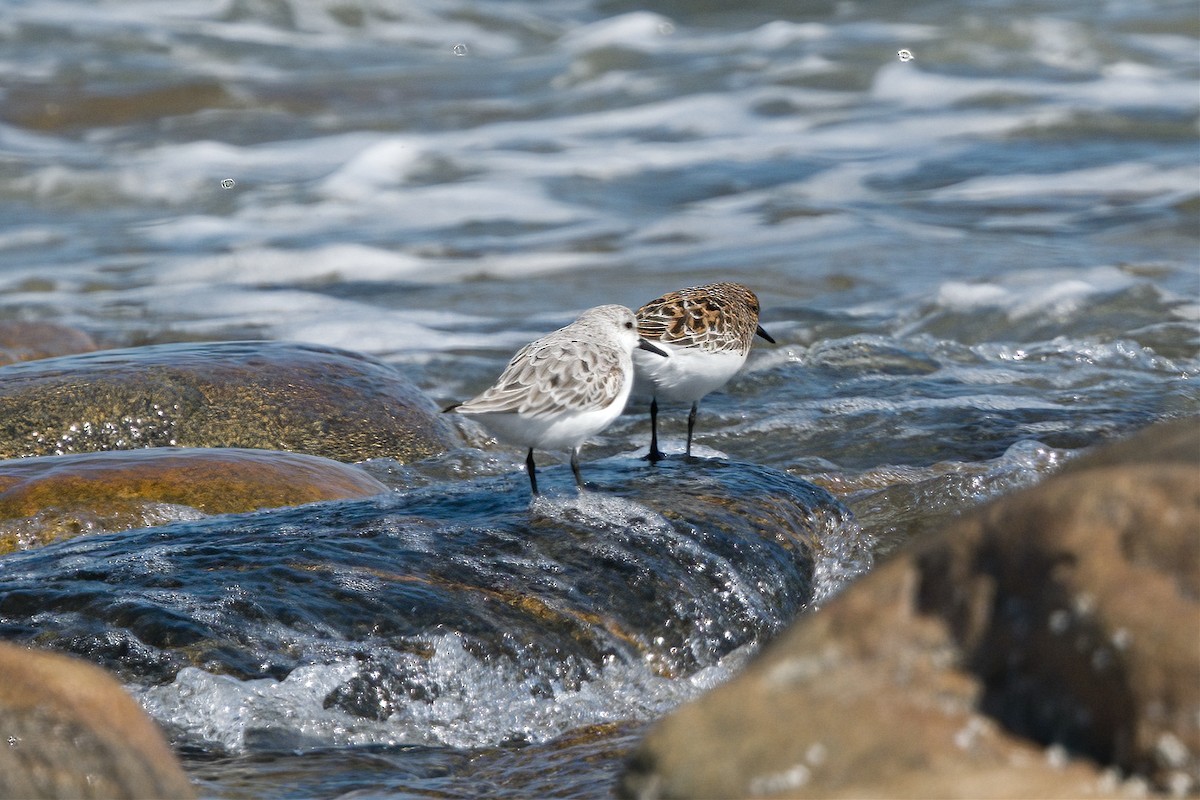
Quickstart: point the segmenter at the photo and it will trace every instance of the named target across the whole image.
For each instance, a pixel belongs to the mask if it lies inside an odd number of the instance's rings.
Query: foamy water
[[[573,686],[552,685],[548,691],[510,665],[485,663],[467,651],[454,634],[435,639],[433,652],[424,667],[445,692],[428,703],[411,703],[385,721],[363,719],[329,707],[325,697],[358,674],[353,662],[298,667],[283,679],[241,680],[186,666],[171,683],[142,689],[138,699],[153,716],[167,723],[186,744],[239,756],[267,746],[302,751],[370,746],[423,746],[465,748],[544,742],[581,727],[615,721],[653,719],[687,699],[728,679],[747,654],[736,651],[720,663],[680,680],[656,676],[647,665],[609,661],[589,680]]]
[[[330,4],[294,1],[274,15],[264,6],[198,2],[173,5],[41,3],[9,11],[9,38],[37,25],[46,41],[33,71],[16,56],[0,69],[18,82],[19,109],[29,115],[68,101],[36,98],[38,83],[71,68],[110,82],[139,57],[161,70],[157,82],[214,81],[229,95],[218,110],[92,123],[58,132],[4,126],[3,140],[13,164],[0,181],[0,197],[18,214],[0,241],[4,307],[13,312],[54,314],[122,341],[133,335],[260,333],[393,355],[450,350],[481,344],[470,330],[510,328],[531,313],[562,317],[610,299],[635,305],[678,283],[733,274],[756,285],[766,301],[838,300],[805,284],[826,276],[930,292],[942,276],[976,282],[995,273],[1048,266],[1092,272],[1100,265],[1166,260],[1175,290],[1188,289],[1189,241],[1125,243],[1149,214],[1168,222],[1195,194],[1196,73],[1183,36],[1139,31],[1134,8],[1114,7],[1098,21],[1048,9],[1004,21],[964,14],[942,24],[841,14],[813,20],[672,18],[642,11],[608,14],[560,3],[485,11],[474,25],[456,21],[460,5],[342,20]],[[329,87],[324,108],[294,109],[316,77]],[[368,297],[333,297],[322,288],[378,284]],[[495,284],[505,287],[500,308],[485,301]],[[19,290],[37,276],[52,282],[32,293]],[[995,240],[991,233],[1008,229],[1026,240]],[[896,59],[897,43],[913,49],[913,61]],[[353,88],[363,95],[360,106],[338,96]],[[111,91],[128,92],[147,85],[143,77]],[[1003,51],[994,39],[1008,36],[1019,46]],[[116,48],[124,34],[145,47]],[[597,286],[584,275],[610,274]],[[88,41],[102,56],[89,62]]]

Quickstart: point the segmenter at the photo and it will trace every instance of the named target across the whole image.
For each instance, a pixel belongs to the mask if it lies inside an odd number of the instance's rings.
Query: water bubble
[[[675,31],[675,27],[673,23],[668,21],[663,21],[658,24],[658,31],[660,35],[667,36],[672,35]]]
[[[901,49],[897,52],[897,56],[901,62],[907,62],[913,60],[914,56],[912,52],[908,49]]]
[[[225,178],[220,183],[221,187],[225,189],[231,189],[235,187],[236,183],[232,178]]]
[[[459,43],[454,45],[451,49],[454,55],[461,57],[464,57],[468,55],[468,48],[464,43]]]

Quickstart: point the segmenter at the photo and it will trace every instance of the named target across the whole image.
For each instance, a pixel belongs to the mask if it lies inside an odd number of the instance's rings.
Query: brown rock
[[[97,349],[94,340],[86,332],[53,323],[39,322],[23,322],[11,320],[0,320],[0,365],[18,362],[93,351]]]
[[[22,127],[45,131],[53,131],[133,124],[145,120],[156,120],[169,116],[190,114],[204,109],[230,107],[236,103],[219,81],[200,79],[169,85],[145,87],[132,91],[106,92],[90,85],[85,92],[75,81],[30,88],[14,86],[0,114],[0,118]]]
[[[448,422],[439,415],[431,400],[393,368],[361,355],[317,346],[276,342],[176,343],[91,353],[0,367],[0,458],[8,458],[168,446],[195,447],[235,447],[302,452],[348,462],[385,457],[407,462],[442,452],[456,439]]]
[[[1200,419],[1195,417],[1160,423],[1143,430],[1138,435],[1119,440],[1089,450],[1065,465],[1063,472],[1075,472],[1098,467],[1143,464],[1151,465],[1166,464],[1194,465],[1200,461]]]
[[[190,798],[196,795],[157,726],[111,676],[96,666],[63,655],[33,651],[0,642],[0,778],[0,797],[37,799],[44,798]]]
[[[667,717],[649,733],[623,780],[623,792],[630,797],[1069,797],[1118,795],[1129,789],[1183,793],[1200,787],[1200,426],[1191,421],[1156,427],[1115,448],[1116,458],[1099,451],[1062,475],[978,509],[944,530],[914,542],[774,642],[739,677]]]
[[[319,457],[278,451],[213,448],[154,448],[0,461],[0,554],[88,532],[122,530],[156,524],[181,517],[191,510],[206,514],[235,513],[328,500],[368,496],[384,492],[388,488],[360,468]]]

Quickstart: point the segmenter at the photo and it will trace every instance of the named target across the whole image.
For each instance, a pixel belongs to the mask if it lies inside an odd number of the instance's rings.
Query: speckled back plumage
[[[753,291],[740,283],[722,282],[701,286],[691,287],[668,293],[642,306],[636,313],[639,334],[646,339],[684,346],[695,346],[706,352],[736,351],[744,353],[749,350],[758,325],[759,303]]]
[[[627,347],[623,347],[615,332],[621,324],[632,319],[629,310],[622,306],[609,305],[591,309],[573,323],[523,347],[515,354],[495,384],[457,408],[463,414],[515,413],[530,417],[543,417],[562,413],[604,408],[622,396],[626,376],[633,366]]]

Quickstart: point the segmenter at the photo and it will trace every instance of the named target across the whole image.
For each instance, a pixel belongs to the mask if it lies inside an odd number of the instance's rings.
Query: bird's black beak
[[[775,344],[776,340],[769,334],[766,331],[760,324],[756,330],[756,334],[770,343]]]
[[[664,357],[668,357],[667,353],[661,349],[645,340],[646,339],[639,338],[637,346],[639,348],[659,355]]]

